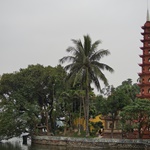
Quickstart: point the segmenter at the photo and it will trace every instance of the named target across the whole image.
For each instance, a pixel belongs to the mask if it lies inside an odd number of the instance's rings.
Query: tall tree
[[[110,117],[112,121],[111,132],[111,137],[113,137],[114,124],[116,119],[117,119],[119,113],[123,108],[124,107],[128,105],[136,99],[136,94],[138,94],[139,90],[137,84],[132,84],[132,80],[130,79],[126,79],[128,80],[123,81],[121,85],[120,85],[116,88],[115,88],[112,86],[108,86],[104,89],[103,90],[103,94],[108,97],[107,98],[106,100],[101,100],[100,104],[98,105],[96,105],[100,107],[100,113],[101,113],[105,116]]]
[[[119,90],[118,90],[114,92],[107,98],[106,104],[107,108],[105,109],[103,113],[105,114],[106,112],[108,117],[109,115],[112,121],[111,132],[111,136],[113,139],[114,124],[116,119],[117,119],[119,111],[121,111],[123,108],[124,107],[130,103],[129,98],[126,94]]]
[[[96,100],[96,104],[95,102],[96,108],[98,113],[103,115],[104,119],[110,119],[111,121],[111,136],[113,139],[114,125],[116,120],[118,120],[118,116],[120,111],[122,110],[124,106],[128,105],[130,102],[128,95],[126,95],[123,91],[119,90],[115,90],[117,91],[113,91],[107,98],[102,96],[102,95],[97,97]]]
[[[17,72],[13,74],[4,74],[1,79],[0,82],[0,100],[1,98],[0,105],[0,111],[1,109],[0,116],[0,135],[4,137],[11,137],[20,135],[22,132],[26,132],[27,128],[29,133],[32,133],[36,124],[38,124],[40,119],[38,117],[40,109],[38,105],[38,104],[32,96],[33,93],[32,93],[28,91],[32,89],[32,84],[25,85],[24,83],[29,81],[23,80],[23,76],[22,76]],[[23,90],[27,89],[26,90],[26,91]]]
[[[54,114],[53,111],[55,102],[54,98],[60,97],[58,95],[62,92],[63,88],[63,80],[66,74],[62,66],[58,66],[54,68],[50,66],[44,67],[41,65],[29,65],[28,68],[22,69],[17,72],[9,74],[3,74],[0,83],[0,108],[1,112],[0,115],[0,135],[7,136],[20,135],[20,133],[25,131],[26,128],[29,132],[33,133],[35,128],[39,125],[47,129],[47,134],[49,130],[49,126],[53,127],[53,122],[52,122]],[[8,126],[4,126],[5,123]]]
[[[78,40],[74,40],[73,38],[72,42],[74,43],[75,47],[69,47],[66,51],[72,54],[73,55],[62,57],[64,58],[60,59],[60,63],[63,63],[67,61],[70,61],[71,63],[65,66],[65,69],[69,71],[68,77],[67,80],[72,80],[74,81],[74,85],[77,81],[80,81],[82,84],[82,89],[86,90],[85,91],[86,98],[85,99],[84,107],[86,111],[85,113],[86,127],[86,136],[89,136],[89,129],[88,125],[89,119],[89,95],[90,87],[91,83],[94,83],[96,88],[97,88],[99,91],[101,87],[99,81],[101,80],[106,85],[108,85],[108,81],[106,77],[102,71],[105,70],[106,70],[112,73],[113,71],[113,69],[109,66],[107,64],[103,63],[100,62],[103,57],[108,55],[111,53],[107,50],[102,50],[104,49],[99,50],[97,49],[99,44],[102,42],[99,40],[98,40],[92,44],[92,41],[89,35],[85,35],[87,36],[84,36],[84,43],[82,43],[80,39]]]

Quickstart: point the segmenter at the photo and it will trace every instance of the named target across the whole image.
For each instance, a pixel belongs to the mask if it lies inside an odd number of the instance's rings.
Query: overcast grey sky
[[[118,86],[123,81],[129,78],[131,78],[135,83],[138,77],[137,73],[141,71],[141,68],[137,65],[142,62],[139,56],[142,52],[139,47],[143,45],[140,41],[143,36],[139,33],[143,32],[141,28],[146,21],[147,0],[0,0],[0,74],[7,73],[11,73],[14,71],[19,71],[20,68],[25,68],[31,64],[40,64],[46,66],[56,66],[59,64],[58,60],[64,56],[68,55],[65,50],[69,46],[73,46],[71,39],[83,39],[83,35],[89,34],[91,37],[93,42],[100,39],[103,43],[99,45],[99,49],[108,49],[111,53],[111,55],[104,59],[101,60],[115,69],[115,73],[111,74],[104,72],[108,79],[110,85]]]

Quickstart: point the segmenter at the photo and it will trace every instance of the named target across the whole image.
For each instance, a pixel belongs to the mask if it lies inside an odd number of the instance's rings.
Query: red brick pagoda
[[[149,13],[147,10],[147,20],[145,24],[141,28],[145,31],[141,33],[143,35],[143,39],[140,41],[143,43],[143,47],[141,47],[142,53],[143,54],[139,56],[142,58],[142,63],[138,65],[141,66],[141,73],[138,74],[140,78],[140,83],[138,84],[140,88],[140,94],[137,95],[138,98],[146,98],[150,99],[150,22]]]

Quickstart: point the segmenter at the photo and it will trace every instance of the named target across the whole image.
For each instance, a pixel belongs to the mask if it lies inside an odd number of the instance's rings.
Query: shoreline
[[[141,149],[150,150],[150,140],[148,139],[118,139],[100,138],[81,138],[67,137],[49,136],[33,136],[32,139],[32,144],[50,145],[57,146],[75,147],[92,148],[96,149],[99,148],[112,148],[110,149],[114,148],[133,149]]]

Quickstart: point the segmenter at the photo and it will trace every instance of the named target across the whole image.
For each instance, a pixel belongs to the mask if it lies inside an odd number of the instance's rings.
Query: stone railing
[[[136,149],[141,149],[150,150],[150,140],[145,140],[135,139],[129,140],[131,139],[114,139],[96,138],[81,138],[65,137],[47,136],[33,136],[32,139],[32,143],[37,144],[51,145],[55,145],[71,147],[75,147],[92,148],[115,148],[113,149],[119,148]]]

